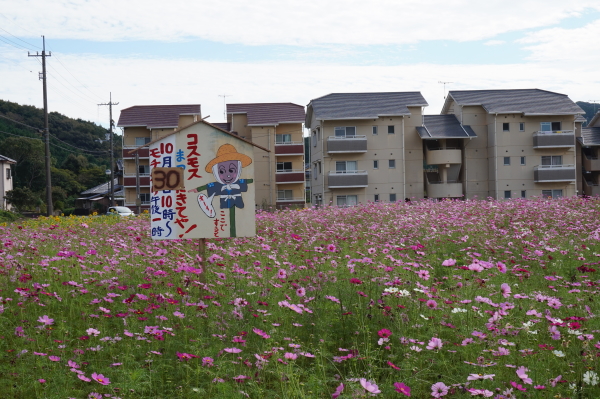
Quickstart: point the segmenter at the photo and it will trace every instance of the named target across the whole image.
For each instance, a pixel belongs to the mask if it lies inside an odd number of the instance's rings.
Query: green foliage
[[[0,223],[3,223],[12,222],[20,218],[21,216],[17,213],[0,209]]]
[[[39,196],[26,187],[22,188],[17,187],[7,192],[5,197],[8,203],[9,203],[15,207],[20,211],[32,210],[36,207],[42,202]]]

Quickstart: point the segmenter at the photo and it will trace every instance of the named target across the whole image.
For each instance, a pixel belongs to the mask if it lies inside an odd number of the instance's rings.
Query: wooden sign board
[[[244,237],[255,235],[255,201],[254,174],[254,148],[252,144],[224,132],[204,122],[198,122],[160,140],[151,144],[149,150],[151,173],[151,202],[150,206],[151,228],[152,239],[174,239]]]

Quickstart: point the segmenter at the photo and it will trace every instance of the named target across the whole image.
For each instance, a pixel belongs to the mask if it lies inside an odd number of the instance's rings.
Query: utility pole
[[[225,94],[223,95],[219,95],[219,97],[223,97],[224,105],[224,116],[225,122],[227,121],[226,112],[226,97],[231,96],[233,95],[229,95]]]
[[[47,212],[47,216],[53,215],[52,189],[51,180],[51,159],[49,141],[49,133],[48,110],[47,102],[46,65],[46,57],[50,57],[52,53],[46,54],[45,49],[45,38],[43,35],[43,49],[40,55],[37,51],[35,55],[28,52],[28,57],[42,57],[42,71],[39,76],[39,79],[43,81],[43,94],[44,116],[45,147],[45,158],[46,180],[46,192]]]
[[[447,84],[451,84],[455,82],[438,81],[439,84],[443,84],[443,89],[444,99],[446,99],[446,94],[445,87]]]
[[[120,103],[112,103],[112,94],[110,91],[109,96],[109,103],[98,104],[98,106],[107,105],[109,106],[110,132],[110,172],[111,170],[110,179],[110,206],[113,207],[115,206],[114,197],[114,153],[113,130],[114,122],[112,118],[112,106]]]

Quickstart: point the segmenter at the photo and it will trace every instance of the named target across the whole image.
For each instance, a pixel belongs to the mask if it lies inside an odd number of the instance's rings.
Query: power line
[[[0,35],[0,40],[14,47],[19,49],[30,50],[30,49],[19,44],[13,41],[2,35]]]
[[[7,132],[0,130],[0,133],[6,134],[23,138],[33,140],[43,141],[42,139],[25,136],[20,135],[12,133]]]
[[[18,137],[26,139],[40,141],[45,141],[42,139],[36,138],[20,135],[0,130],[0,133]],[[75,151],[61,146],[55,143],[50,142],[49,144],[55,147],[60,148],[66,151],[73,153],[80,153],[77,151]],[[71,145],[69,144],[56,138],[57,137],[52,136],[52,138],[56,139],[66,144]],[[81,151],[86,151],[90,152],[88,150],[84,150],[77,147],[74,147]],[[107,150],[106,152],[103,153],[107,153]]]
[[[55,54],[55,58],[72,77],[86,89],[95,96],[99,99],[102,97],[93,92],[85,85],[74,76],[66,67]]]
[[[40,47],[32,44],[19,38],[8,31],[0,27],[1,30],[7,33],[18,40],[31,46],[35,48],[41,49]]]
[[[0,117],[11,121],[18,124],[22,125],[35,130],[39,132],[43,132],[43,129],[36,128],[21,122],[15,120],[7,117],[3,115],[0,114]]]

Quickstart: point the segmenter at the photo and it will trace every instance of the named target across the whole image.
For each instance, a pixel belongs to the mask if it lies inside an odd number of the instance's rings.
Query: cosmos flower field
[[[197,240],[151,241],[148,218],[58,217],[0,225],[0,396],[8,398],[353,398],[371,397],[456,398],[479,397],[506,398],[600,398],[600,200],[570,198],[551,200],[412,202],[257,214],[257,237],[207,241],[206,273],[202,275]]]

